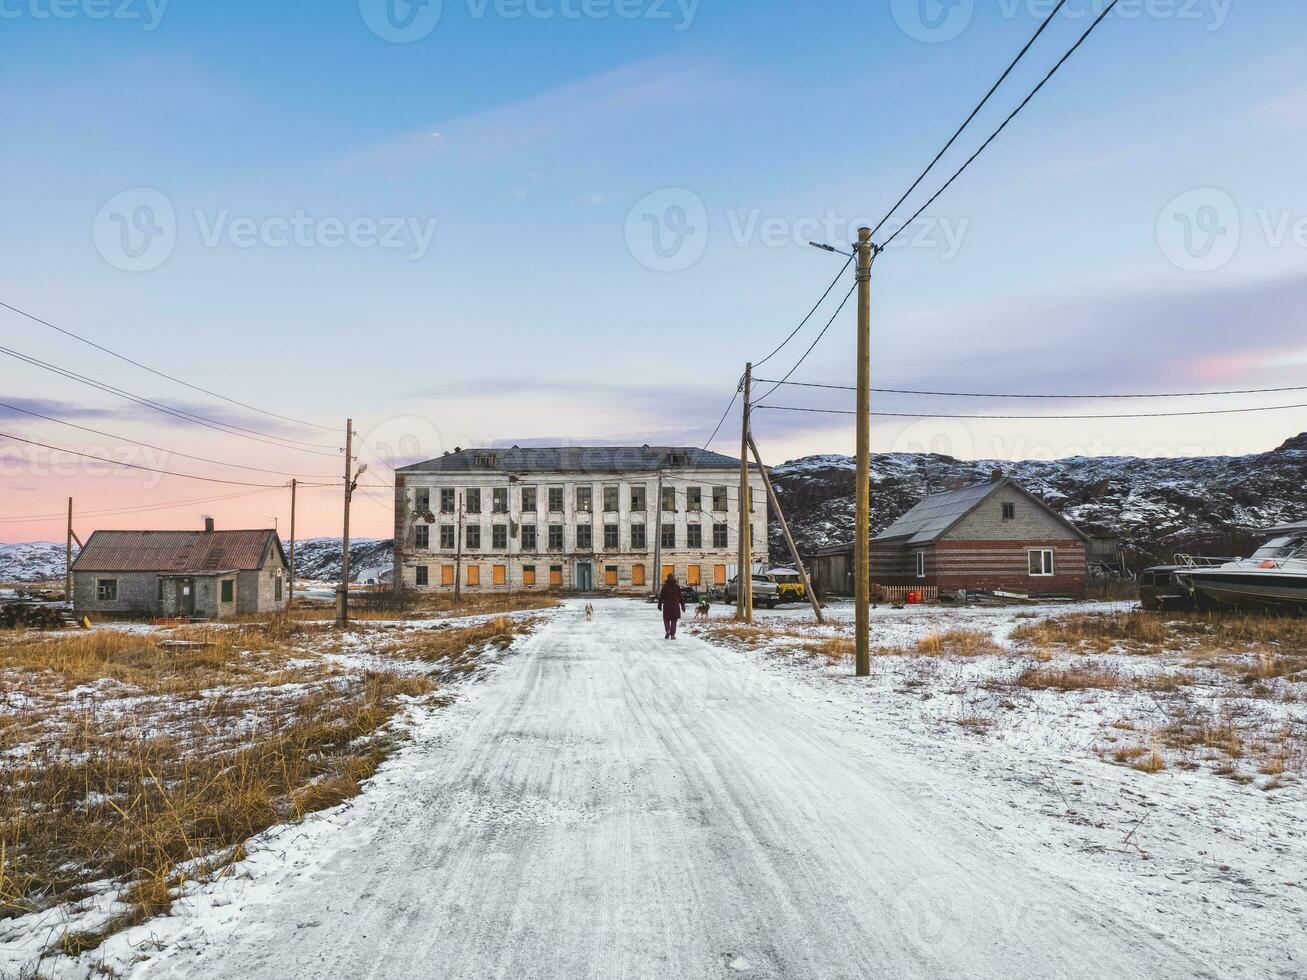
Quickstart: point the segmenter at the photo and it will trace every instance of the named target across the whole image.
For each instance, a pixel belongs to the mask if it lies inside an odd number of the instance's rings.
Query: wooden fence
[[[939,598],[939,590],[937,586],[916,585],[900,586],[892,586],[873,584],[871,590],[873,600],[898,604],[907,604],[909,593],[918,593],[922,602],[930,603],[937,602]]]

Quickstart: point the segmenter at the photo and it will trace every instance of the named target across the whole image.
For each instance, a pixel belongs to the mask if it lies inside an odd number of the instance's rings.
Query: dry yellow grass
[[[7,762],[0,774],[0,919],[78,899],[92,882],[108,878],[120,882],[127,910],[91,932],[67,934],[55,945],[72,953],[96,947],[110,934],[165,911],[182,882],[182,866],[210,874],[241,855],[243,842],[266,828],[354,797],[397,742],[392,722],[408,698],[425,696],[436,688],[431,676],[408,669],[360,671],[330,666],[304,647],[316,631],[284,620],[280,625],[181,630],[143,635],[102,629],[89,634],[10,638],[0,644],[0,669],[6,678],[45,678],[46,685],[24,684],[35,693],[22,713],[0,716],[0,754]],[[502,618],[465,629],[411,630],[411,637],[380,629],[375,649],[396,659],[462,669],[472,648],[509,645],[523,624]],[[106,677],[130,691],[101,694],[95,684]]]
[[[1062,691],[1093,689],[1110,690],[1123,685],[1121,675],[1116,671],[1090,664],[1078,664],[1066,667],[1048,666],[1031,667],[1022,672],[1015,681],[1018,686],[1036,689],[1052,689]]]
[[[955,629],[928,634],[916,643],[916,653],[931,656],[948,656],[971,657],[1001,654],[1003,650],[992,639],[988,633],[978,630]]]

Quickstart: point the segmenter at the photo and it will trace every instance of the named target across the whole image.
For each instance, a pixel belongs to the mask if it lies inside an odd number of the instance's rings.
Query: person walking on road
[[[669,573],[661,589],[658,600],[658,607],[662,610],[665,629],[665,639],[675,640],[679,620],[685,609],[685,605],[680,587],[674,573]]]

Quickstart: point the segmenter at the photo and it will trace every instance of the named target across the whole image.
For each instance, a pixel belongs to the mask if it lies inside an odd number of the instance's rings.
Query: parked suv
[[[752,577],[752,588],[754,605],[763,605],[769,609],[774,608],[781,602],[780,589],[777,583],[765,574],[755,573]],[[726,588],[726,599],[728,603],[738,601],[738,576],[730,580]]]

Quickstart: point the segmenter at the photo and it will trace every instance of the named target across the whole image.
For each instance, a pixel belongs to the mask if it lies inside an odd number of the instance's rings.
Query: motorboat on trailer
[[[1248,558],[1231,560],[1197,558],[1185,555],[1176,556],[1175,577],[1199,605],[1214,603],[1219,605],[1262,608],[1307,613],[1307,525],[1293,525],[1270,532],[1278,534]]]

